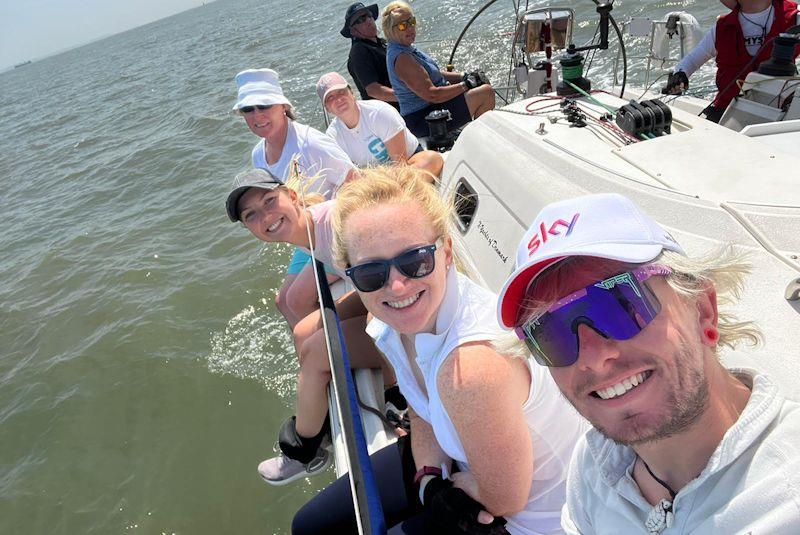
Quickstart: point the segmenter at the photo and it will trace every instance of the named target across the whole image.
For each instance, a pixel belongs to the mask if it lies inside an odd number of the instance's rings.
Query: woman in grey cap
[[[315,177],[313,189],[330,199],[341,184],[357,176],[356,168],[347,155],[332,139],[315,129],[296,122],[294,109],[280,87],[277,71],[269,69],[250,69],[238,73],[235,78],[238,89],[238,98],[233,110],[244,119],[251,131],[261,138],[252,150],[252,167],[267,170],[284,183],[289,177],[295,161],[299,172],[305,177]],[[310,260],[309,255],[297,250],[290,262],[285,279],[276,297],[276,305],[292,327],[315,308],[316,292],[313,284],[296,284],[295,280]]]
[[[316,310],[300,321],[293,329],[294,341],[300,365],[297,389],[297,414],[286,421],[280,431],[279,442],[281,453],[276,457],[264,461],[257,467],[263,479],[273,485],[283,485],[302,477],[307,477],[323,471],[330,463],[330,452],[324,447],[323,440],[328,436],[327,413],[327,387],[330,377],[325,337],[321,329],[320,312]],[[305,194],[303,199],[295,192],[266,170],[254,169],[238,174],[226,201],[226,210],[231,221],[240,222],[259,240],[272,243],[290,243],[308,253],[313,246],[317,260],[332,266],[332,246],[333,239],[331,220],[335,200],[327,201],[319,194]],[[352,291],[339,299],[336,305],[342,331],[349,349],[351,367],[384,367],[384,384],[393,385],[395,380],[391,367],[385,364],[372,341],[365,333],[366,311],[357,293]],[[337,270],[337,274],[344,278],[344,272]],[[306,270],[313,271],[310,263]]]

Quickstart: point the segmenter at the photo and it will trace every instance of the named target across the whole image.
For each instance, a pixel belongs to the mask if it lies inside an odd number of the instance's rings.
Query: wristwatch
[[[442,475],[442,469],[438,467],[424,466],[416,472],[414,478],[414,483],[418,485],[424,476],[429,475],[441,477]]]

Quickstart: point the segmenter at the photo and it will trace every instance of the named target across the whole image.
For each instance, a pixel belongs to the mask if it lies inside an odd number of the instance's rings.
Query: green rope
[[[566,83],[574,89],[594,103],[602,107],[612,114],[616,114],[618,110],[614,108],[608,106],[596,99],[588,93],[583,90],[579,87],[564,79],[565,84]]]

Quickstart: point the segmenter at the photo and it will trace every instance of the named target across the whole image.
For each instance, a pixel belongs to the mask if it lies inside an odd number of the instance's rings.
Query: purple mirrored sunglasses
[[[636,335],[656,317],[662,308],[651,288],[643,282],[655,275],[665,276],[673,272],[665,266],[649,265],[622,273],[592,284],[558,300],[542,315],[531,318],[515,329],[519,338],[523,340],[537,362],[542,365],[552,367],[563,367],[572,365],[577,361],[579,350],[578,327],[584,323],[604,337],[616,340],[627,340]]]

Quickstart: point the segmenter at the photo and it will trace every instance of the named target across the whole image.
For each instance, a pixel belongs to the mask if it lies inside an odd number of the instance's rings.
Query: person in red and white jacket
[[[787,0],[719,0],[732,11],[721,16],[699,44],[679,62],[666,87],[666,93],[677,94],[688,88],[690,76],[701,66],[712,58],[716,57],[717,69],[716,82],[718,93],[711,106],[706,109],[707,118],[716,122],[740,89],[735,80],[742,80],[772,54],[774,37],[800,22],[797,3]],[[800,46],[795,52],[795,59],[800,53]]]

